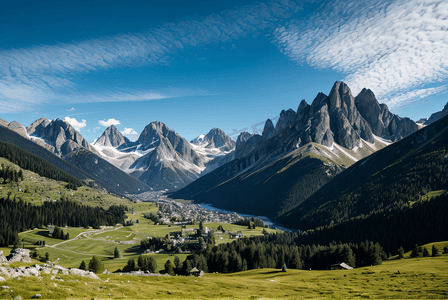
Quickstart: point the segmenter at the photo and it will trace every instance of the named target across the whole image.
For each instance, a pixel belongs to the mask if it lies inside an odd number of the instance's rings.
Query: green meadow
[[[129,226],[120,226],[105,228],[99,230],[67,227],[62,229],[65,233],[69,233],[70,239],[66,241],[50,237],[48,229],[35,229],[20,233],[19,237],[25,247],[31,249],[37,249],[39,256],[44,257],[48,251],[50,261],[57,261],[59,265],[69,268],[78,267],[84,259],[87,265],[93,255],[99,258],[106,269],[113,271],[123,268],[129,259],[137,259],[142,253],[140,246],[140,240],[150,237],[163,237],[172,232],[181,230],[182,226],[154,225],[152,221],[144,218],[143,213],[157,212],[157,204],[145,202],[134,203],[128,202],[130,209],[126,221],[133,220],[135,225]],[[263,235],[263,228],[249,229],[245,226],[222,223],[204,223],[205,227],[216,229],[221,225],[226,231],[241,231],[244,236]],[[165,262],[169,259],[173,260],[175,254],[182,262],[189,253],[165,253],[150,254],[157,260],[158,270],[163,269]],[[227,233],[215,234],[216,244],[224,243],[232,241]],[[186,225],[187,233],[193,234],[199,225]],[[121,254],[121,258],[113,258],[116,246]],[[45,241],[45,247],[39,247],[34,244],[39,241]],[[276,231],[272,229],[265,229],[269,232]]]
[[[207,274],[199,278],[189,276],[155,277],[126,276],[117,274],[99,275],[100,280],[85,279],[81,277],[57,275],[52,281],[50,274],[39,277],[26,277],[19,279],[10,279],[2,282],[2,286],[10,287],[0,289],[0,299],[11,299],[19,295],[23,298],[30,298],[38,293],[45,299],[74,298],[102,298],[127,299],[146,298],[169,299],[288,299],[298,299],[302,298],[315,299],[329,298],[358,299],[372,298],[377,299],[446,299],[448,295],[448,255],[442,255],[437,257],[417,258],[386,261],[381,265],[350,270],[318,271],[290,270],[284,272],[274,269],[261,269],[229,274]],[[435,244],[441,250],[448,242]],[[431,244],[425,246],[430,249]]]

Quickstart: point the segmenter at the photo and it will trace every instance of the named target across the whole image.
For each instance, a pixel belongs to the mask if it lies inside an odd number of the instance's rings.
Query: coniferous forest
[[[124,223],[124,216],[127,208],[122,205],[118,206],[114,205],[107,210],[97,207],[93,207],[82,205],[72,201],[61,200],[53,202],[45,202],[40,206],[36,206],[25,202],[6,199],[0,199],[0,246],[5,246],[12,245],[18,242],[18,233],[29,229],[40,228],[47,225],[78,227],[86,227],[91,226],[96,229],[103,225],[112,226],[118,223]]]
[[[68,183],[67,188],[74,189],[83,185],[81,181],[73,176],[49,163],[41,158],[26,151],[12,144],[7,143],[0,141],[0,157],[6,158],[11,162],[19,166],[23,169],[31,171],[36,173],[41,176],[56,180],[63,181]]]

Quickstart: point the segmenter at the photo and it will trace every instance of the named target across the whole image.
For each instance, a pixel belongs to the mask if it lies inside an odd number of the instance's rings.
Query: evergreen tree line
[[[376,212],[368,216],[360,216],[336,225],[323,226],[312,230],[303,231],[299,231],[299,243],[308,244],[316,243],[327,244],[334,240],[342,241],[344,243],[359,243],[365,239],[380,243],[386,253],[391,253],[396,254],[399,247],[403,247],[407,251],[411,251],[415,243],[420,245],[436,241],[448,240],[448,231],[446,230],[448,221],[448,217],[446,213],[448,210],[448,194],[446,193],[428,200],[423,200],[413,203],[407,203],[386,211],[382,210]]]
[[[8,182],[6,181],[13,182],[18,182],[19,178],[21,180],[23,180],[23,171],[21,170],[17,171],[13,168],[9,166],[4,166],[2,163],[2,166],[0,168],[0,178],[3,178],[3,182]]]
[[[137,262],[132,258],[128,260],[128,261],[125,267],[121,270],[117,270],[117,272],[128,272],[140,270],[143,271],[147,271],[151,273],[155,273],[157,269],[157,263],[153,256],[145,255],[140,255],[138,258]]]
[[[44,177],[60,181],[68,182],[67,188],[74,189],[83,185],[81,181],[75,177],[51,164],[41,158],[26,151],[12,144],[6,143],[0,140],[0,157],[6,158],[11,162],[19,166],[23,169],[31,171],[36,173]]]
[[[18,233],[30,229],[43,227],[50,224],[63,227],[67,226],[74,227],[86,227],[90,226],[97,228],[102,225],[112,226],[118,223],[123,223],[126,209],[123,205],[118,206],[114,205],[107,210],[97,207],[86,206],[75,202],[62,199],[55,202],[45,202],[40,206],[36,206],[21,200],[18,201],[6,199],[0,199],[0,246],[7,246],[19,243]]]
[[[141,240],[140,244],[140,248],[142,251],[147,250],[156,251],[160,249],[166,249],[167,245],[172,245],[172,241],[168,238],[170,237],[152,237],[150,238]]]
[[[364,174],[361,168],[354,169],[354,173],[349,180],[343,176],[337,176],[329,183],[304,203],[301,210],[297,209],[287,221],[288,225],[297,228],[310,229],[334,223],[342,223],[356,216],[367,216],[381,212],[387,213],[390,209],[400,209],[413,202],[418,201],[424,195],[431,191],[443,190],[448,188],[448,164],[444,157],[446,153],[445,148],[433,152],[412,156],[397,162],[390,168],[386,165],[376,173],[368,176],[359,176]]]
[[[53,230],[52,237],[58,239],[69,240],[69,233],[64,233],[64,232],[60,227],[56,226],[55,226]]]
[[[380,244],[368,241],[364,241],[359,244],[347,243],[346,244],[333,242],[328,245],[298,245],[295,243],[301,239],[297,232],[287,232],[285,233],[276,233],[247,238],[241,238],[231,243],[223,244],[213,247],[209,247],[201,252],[194,255],[190,255],[184,262],[180,274],[187,274],[191,269],[195,267],[206,272],[211,272],[228,273],[261,268],[275,268],[280,269],[284,267],[295,269],[318,269],[322,270],[329,269],[332,264],[336,264],[344,262],[353,267],[358,267],[374,265],[380,265],[387,256]]]
[[[253,228],[256,227],[265,227],[265,226],[264,222],[260,219],[255,217],[246,217],[236,222],[236,224]]]

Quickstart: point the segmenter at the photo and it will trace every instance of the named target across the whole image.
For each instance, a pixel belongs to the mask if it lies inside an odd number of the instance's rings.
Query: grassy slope
[[[47,229],[37,229],[19,234],[20,239],[24,241],[26,248],[34,248],[34,243],[38,241],[45,241],[46,247],[37,247],[39,255],[43,257],[47,251],[51,261],[58,259],[58,264],[65,267],[78,267],[83,259],[87,264],[93,255],[96,255],[107,269],[114,271],[124,267],[129,259],[137,259],[141,253],[140,248],[140,240],[149,237],[163,237],[173,231],[181,231],[181,226],[153,225],[152,221],[143,218],[143,213],[158,212],[155,203],[142,202],[138,203],[130,203],[128,206],[133,208],[133,214],[128,214],[128,220],[139,220],[138,224],[136,223],[132,226],[109,228],[102,232],[96,230],[80,228],[63,228],[64,232],[69,232],[71,240],[84,231],[87,235],[74,240],[65,241],[49,237]],[[258,228],[250,230],[245,226],[229,224],[211,223],[206,223],[205,226],[216,229],[221,224],[225,230],[238,231],[242,231],[244,236],[258,235],[262,235],[263,228]],[[162,253],[160,254],[153,254],[158,264],[158,270],[162,270],[167,259],[175,259],[170,253]],[[228,234],[216,234],[216,241],[217,244],[231,241]],[[119,248],[122,258],[117,259],[113,259],[113,255],[115,247]],[[188,254],[176,254],[182,262]],[[198,225],[188,225],[186,229],[191,229],[198,228]],[[119,243],[121,241],[130,242],[133,244],[127,244]],[[266,229],[270,232],[274,232],[276,230],[270,229]],[[60,244],[53,247],[48,247],[56,244]]]
[[[289,270],[285,273],[274,269],[261,269],[229,274],[206,274],[202,278],[190,277],[147,277],[121,276],[117,274],[100,275],[101,280],[94,280],[71,276],[56,276],[64,281],[51,280],[51,275],[46,275],[41,278],[23,278],[19,280],[11,279],[1,283],[9,289],[0,288],[0,298],[13,298],[18,295],[24,298],[29,298],[39,293],[45,298],[88,298],[92,297],[101,298],[145,298],[194,299],[217,298],[240,299],[319,298],[377,298],[381,299],[390,298],[397,299],[448,298],[448,292],[446,288],[448,281],[448,254],[437,257],[398,260],[388,261],[379,266],[361,268],[352,270],[316,271]],[[441,249],[441,242],[436,245]],[[425,247],[430,248],[430,244]]]
[[[38,205],[45,201],[63,198],[67,198],[69,200],[81,202],[86,205],[99,206],[106,208],[114,204],[122,204],[126,205],[130,203],[128,200],[112,196],[97,189],[91,188],[84,186],[75,191],[69,190],[65,188],[66,183],[42,177],[32,171],[23,170],[24,180],[17,183],[0,184],[0,197],[7,197],[10,193],[10,198],[22,199],[23,200]],[[13,164],[6,159],[0,157],[0,165],[3,164],[6,166],[12,166],[17,170],[21,169],[17,165]],[[20,193],[19,189],[23,190]]]

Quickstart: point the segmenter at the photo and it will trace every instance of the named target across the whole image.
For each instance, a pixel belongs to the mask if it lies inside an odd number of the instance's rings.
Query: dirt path
[[[56,244],[49,246],[45,246],[48,247],[55,247],[68,242],[73,241],[83,236],[88,239],[93,239],[89,237],[89,235],[94,234],[98,234],[107,232],[117,230],[123,227],[124,226],[122,226],[111,229],[107,228],[108,229],[101,229],[97,230],[89,231],[82,232],[72,239],[66,240]],[[64,251],[68,251],[70,250],[66,250]],[[63,250],[65,249],[60,249]],[[71,252],[73,252],[72,250]]]

